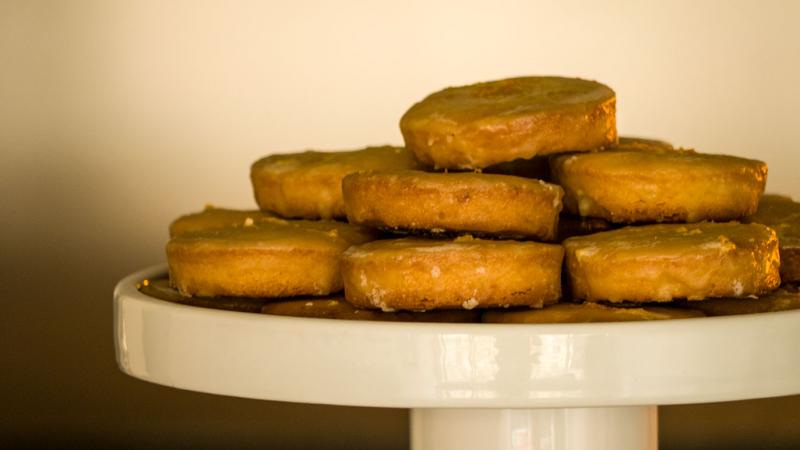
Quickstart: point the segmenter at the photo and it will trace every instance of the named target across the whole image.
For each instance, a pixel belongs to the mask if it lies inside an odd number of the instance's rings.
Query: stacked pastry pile
[[[500,322],[573,322],[659,319],[800,308],[800,294],[789,284],[800,281],[800,204],[780,196],[763,196],[768,167],[760,161],[675,148],[665,142],[617,137],[614,91],[602,84],[586,80],[554,77],[525,77],[445,89],[412,106],[399,122],[406,147],[376,147],[337,153],[310,152],[269,156],[252,164],[251,178],[259,211],[238,211],[210,208],[174,221],[167,249],[171,280],[148,283],[147,291],[163,298],[209,306],[302,316],[386,320],[479,321]]]

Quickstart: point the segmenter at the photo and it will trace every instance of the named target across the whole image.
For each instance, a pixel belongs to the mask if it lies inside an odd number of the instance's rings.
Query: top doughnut
[[[614,90],[598,82],[574,78],[552,77],[521,77],[448,88],[432,94],[409,109],[401,119],[400,126],[406,146],[422,162],[437,168],[477,169],[512,160],[568,151],[590,150],[617,142]]]

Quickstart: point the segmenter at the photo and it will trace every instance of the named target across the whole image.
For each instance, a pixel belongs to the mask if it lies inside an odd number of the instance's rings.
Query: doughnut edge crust
[[[461,238],[451,241],[406,238],[378,241],[351,247],[342,255],[342,273],[346,299],[357,307],[396,310],[464,309],[515,306],[541,307],[560,298],[563,249],[560,245],[531,242],[501,241]]]
[[[766,184],[768,170],[766,164],[760,161],[724,155],[712,155],[680,150],[644,151],[612,149],[608,151],[553,156],[550,161],[553,180],[565,189],[564,208],[572,214],[603,219],[616,223],[659,222],[695,222],[703,220],[725,221],[742,218],[755,212]]]
[[[532,179],[504,175],[465,173],[442,174],[413,171],[382,171],[350,174],[343,181],[342,187],[347,216],[351,223],[381,228],[412,230],[446,230],[460,232],[476,232],[507,237],[525,237],[549,241],[556,239],[563,190],[559,186]]]
[[[574,78],[552,77],[520,77],[449,88],[433,93],[410,108],[401,118],[400,127],[406,146],[422,162],[435,168],[478,169],[517,159],[570,151],[586,151],[617,143],[616,116],[616,96],[613,90],[598,82]],[[555,86],[562,85],[568,98],[561,102],[549,103],[544,92],[540,105],[524,98],[526,88],[535,90],[537,81]],[[479,102],[485,96],[490,96],[503,89],[510,89],[509,98],[519,94],[519,101],[500,109],[487,105],[483,114],[480,106],[468,105],[471,99]],[[584,101],[576,100],[582,96],[591,97]],[[578,90],[570,99],[570,89]],[[470,110],[470,114],[462,114],[465,108]]]
[[[780,283],[778,242],[774,230],[760,224],[716,223],[676,224],[631,227],[585,236],[570,238],[564,241],[566,266],[571,293],[575,299],[590,301],[668,302],[677,299],[700,300],[717,297],[740,297],[763,294],[777,288]]]

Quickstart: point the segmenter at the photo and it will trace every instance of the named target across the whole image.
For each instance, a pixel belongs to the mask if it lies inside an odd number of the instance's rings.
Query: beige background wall
[[[601,80],[617,90],[620,133],[661,138],[683,146],[762,159],[770,163],[769,190],[799,196],[800,82],[800,2],[679,1],[658,3],[627,1],[576,2],[444,1],[228,2],[0,1],[0,254],[2,313],[0,321],[0,399],[0,439],[116,440],[133,444],[195,440],[195,445],[269,443],[286,446],[405,447],[405,416],[402,411],[307,406],[228,399],[176,391],[131,380],[119,374],[113,364],[110,297],[114,282],[126,273],[161,260],[167,223],[175,216],[210,203],[240,207],[254,207],[247,178],[249,163],[264,154],[310,148],[335,149],[401,141],[396,122],[410,103],[441,87],[522,74],[561,74]],[[746,447],[765,442],[800,445],[800,400],[791,399],[662,410],[664,444],[677,449],[724,443]]]

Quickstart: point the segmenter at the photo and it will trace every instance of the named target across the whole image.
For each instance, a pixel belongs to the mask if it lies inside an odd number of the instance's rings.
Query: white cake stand
[[[136,282],[165,274],[165,266],[157,266],[128,276],[114,289],[117,362],[125,373],[146,381],[195,391],[257,399],[341,405],[411,408],[411,441],[413,449],[636,449],[657,448],[657,406],[662,404],[699,403],[800,394],[800,311],[653,322],[525,325],[396,323],[297,318],[213,310],[161,301],[137,292]]]

